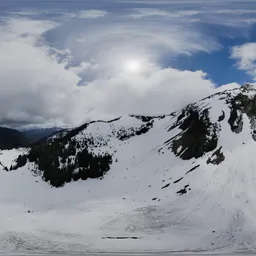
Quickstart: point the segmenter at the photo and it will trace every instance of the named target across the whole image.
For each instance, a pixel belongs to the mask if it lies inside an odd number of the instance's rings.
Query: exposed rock
[[[222,111],[222,114],[219,116],[218,121],[219,122],[223,121],[225,118],[225,113],[226,112]]]
[[[210,151],[212,151],[217,147],[218,139],[219,128],[217,123],[211,123],[209,116],[209,110],[205,109],[201,111],[196,107],[190,104],[181,114],[177,119],[176,123],[168,130],[173,129],[178,126],[182,131],[174,137],[164,143],[169,147],[167,148],[171,148],[175,155],[179,156],[184,160],[188,160],[192,158],[198,158]]]
[[[170,186],[170,183],[167,184],[160,189],[162,189],[166,188]]]
[[[173,182],[175,184],[182,180],[183,178],[182,176],[181,178]]]
[[[200,165],[196,165],[198,166],[195,166],[188,171],[187,171],[185,175],[186,175],[191,172],[198,168]]]
[[[132,127],[128,129],[120,129],[117,134],[117,138],[123,141],[135,136],[141,135],[147,133],[153,126],[154,119],[145,124],[141,125],[142,126],[138,128],[134,128]]]
[[[227,100],[227,103],[231,104],[230,105],[231,112],[230,113],[230,117],[228,121],[230,125],[232,131],[236,133],[240,133],[242,131],[243,127],[243,114],[246,114],[250,120],[250,124],[252,131],[252,137],[255,141],[256,139],[255,132],[254,132],[256,127],[255,123],[256,113],[256,94],[252,97],[250,96],[241,92],[236,96],[232,98]],[[245,92],[249,90],[256,90],[249,86],[244,86],[242,89],[243,92]]]
[[[209,163],[213,164],[218,165],[225,160],[225,156],[224,155],[221,151],[222,147],[221,147],[215,151],[212,155],[210,159],[210,156],[207,161],[207,164],[211,164]]]
[[[178,191],[177,190],[177,194],[182,195],[187,193],[187,189],[189,186],[190,185],[185,185],[184,188]]]

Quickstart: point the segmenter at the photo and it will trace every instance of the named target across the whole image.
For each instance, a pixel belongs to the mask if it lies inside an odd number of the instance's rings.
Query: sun
[[[140,61],[133,59],[131,60],[127,60],[124,64],[124,68],[126,72],[131,73],[137,73],[141,72],[142,66]]]

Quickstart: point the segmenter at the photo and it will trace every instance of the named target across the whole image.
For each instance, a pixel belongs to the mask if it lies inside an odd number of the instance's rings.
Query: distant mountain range
[[[53,128],[37,128],[24,130],[23,129],[22,134],[28,139],[29,143],[33,143],[38,141],[42,139],[57,133],[65,130],[66,129],[55,127],[51,127]]]
[[[17,148],[30,145],[47,137],[64,130],[65,129],[55,127],[51,128],[41,128],[35,129],[37,128],[22,130],[20,131],[18,130],[5,127],[0,127],[0,148],[1,150],[8,149]]]
[[[17,130],[4,127],[0,127],[0,148],[1,150],[6,149],[10,149],[23,146],[29,144],[29,139],[21,132]]]

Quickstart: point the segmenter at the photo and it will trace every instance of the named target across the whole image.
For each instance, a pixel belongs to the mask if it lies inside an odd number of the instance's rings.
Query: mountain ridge
[[[179,112],[173,112],[168,115],[151,116],[133,115],[129,115],[127,118],[138,120],[139,126],[122,127],[115,129],[114,125],[126,117],[119,117],[108,121],[100,120],[91,121],[71,130],[57,133],[57,137],[51,137],[38,143],[30,149],[28,154],[20,155],[16,161],[16,165],[10,167],[13,170],[23,166],[28,162],[41,163],[45,160],[48,163],[42,168],[42,164],[38,167],[39,171],[45,171],[50,168],[54,173],[56,168],[59,172],[70,173],[63,181],[56,184],[47,178],[46,181],[50,181],[51,185],[56,186],[63,185],[68,181],[80,179],[84,176],[81,169],[80,176],[70,174],[81,167],[82,158],[93,158],[97,156],[93,153],[90,157],[89,146],[92,150],[93,146],[98,147],[94,142],[93,134],[87,139],[86,134],[87,128],[94,125],[107,124],[110,126],[110,134],[106,136],[111,136],[121,142],[140,135],[147,134],[153,127],[155,121],[166,119],[174,120],[167,130],[168,133],[176,129],[179,131],[163,143],[163,146],[158,148],[158,154],[165,147],[178,157],[184,160],[197,159],[203,156],[207,153],[212,152],[207,161],[208,164],[219,164],[226,159],[222,151],[222,145],[219,146],[218,142],[222,123],[227,120],[232,132],[238,134],[242,131],[243,125],[243,114],[247,115],[250,120],[252,138],[256,139],[254,126],[256,128],[256,89],[250,85],[246,85],[240,88],[231,89],[216,93],[205,98],[195,103],[189,104]],[[224,106],[228,107],[227,111],[222,110],[219,112],[217,120],[211,121],[211,107],[207,101],[218,98],[218,102],[224,102]],[[115,154],[106,152],[106,155],[109,160],[105,167],[107,171],[99,171],[101,175],[85,175],[84,180],[89,177],[102,178],[109,169]],[[79,142],[75,139],[80,133],[85,135],[83,142]],[[54,158],[41,160],[43,155],[49,155]],[[85,149],[81,154],[77,147]],[[103,134],[101,139],[106,145],[106,142]],[[61,157],[62,164],[56,159]],[[74,156],[73,162],[68,157]],[[252,93],[254,93],[254,97],[250,98]],[[69,166],[67,161],[72,162]],[[95,166],[94,171],[99,168]],[[101,160],[97,158],[96,162]],[[80,153],[77,156],[76,152]]]
[[[212,153],[208,156],[207,164],[220,164],[225,160],[225,156],[223,152],[223,146],[218,143],[221,130],[221,126],[224,121],[228,121],[231,131],[236,134],[242,131],[244,113],[250,118],[253,140],[255,137],[255,130],[254,130],[256,111],[256,90],[254,86],[246,85],[240,88],[231,89],[215,93],[195,103],[189,104],[179,112],[173,112],[168,115],[151,116],[133,115],[128,115],[126,119],[137,120],[138,126],[122,127],[116,129],[114,125],[126,118],[125,117],[119,117],[108,121],[100,120],[91,121],[69,131],[61,132],[54,136],[33,145],[28,149],[28,153],[21,155],[16,159],[16,163],[10,167],[10,170],[15,170],[31,162],[38,166],[37,171],[43,173],[43,179],[50,182],[51,186],[62,186],[67,182],[74,180],[92,178],[103,178],[104,174],[109,171],[117,150],[109,152],[106,150],[102,156],[98,155],[93,152],[93,147],[100,147],[105,143],[106,146],[108,142],[104,135],[98,134],[103,144],[99,146],[95,143],[93,134],[88,137],[86,131],[90,126],[97,125],[109,125],[109,134],[106,135],[118,140],[122,143],[131,138],[146,134],[153,129],[154,123],[160,120],[169,118],[172,122],[167,131],[168,132],[175,130],[179,131],[164,142],[158,150],[159,155],[164,147],[169,150],[176,156],[184,160],[197,159],[208,153]],[[224,102],[224,106],[228,108],[226,111],[220,110],[217,120],[212,120],[211,106],[206,102],[216,98],[219,103]],[[85,159],[90,159],[95,163],[93,167]],[[100,162],[106,160],[105,164],[100,168]],[[252,93],[254,93],[254,97],[250,98]],[[83,138],[81,143],[79,136]],[[53,182],[53,172],[55,177]]]
[[[47,241],[47,245],[57,243],[62,239],[64,246],[84,248],[85,244],[96,250],[145,251],[165,250],[170,251],[194,251],[201,252],[205,250],[213,252],[255,250],[256,246],[255,197],[256,193],[255,126],[255,99],[256,91],[254,86],[245,86],[240,88],[223,91],[191,104],[179,111],[166,115],[154,117],[136,116],[125,116],[114,120],[88,123],[73,130],[58,134],[33,147],[1,151],[0,160],[3,169],[0,173],[0,201],[17,202],[21,205],[19,216],[28,227],[33,219],[33,237],[29,236],[25,226],[17,229],[17,224],[12,235],[14,242],[7,239],[10,229],[6,228],[1,239],[0,233],[0,250],[2,241],[6,241],[4,246],[11,246],[21,239],[27,243],[32,242],[40,248],[45,248],[41,241]],[[116,242],[112,238],[128,238]],[[52,218],[46,222],[45,213]],[[32,209],[29,219],[25,214]]]

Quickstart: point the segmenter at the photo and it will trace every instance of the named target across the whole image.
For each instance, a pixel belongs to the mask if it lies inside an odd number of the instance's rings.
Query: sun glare
[[[125,62],[125,71],[131,73],[138,73],[140,72],[142,67],[141,68],[141,63],[137,60],[129,60]]]

